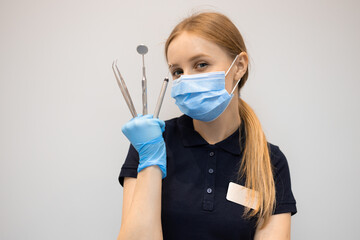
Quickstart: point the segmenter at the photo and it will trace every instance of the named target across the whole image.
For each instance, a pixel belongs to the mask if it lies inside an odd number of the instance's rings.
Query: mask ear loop
[[[228,73],[231,69],[234,64],[239,56],[238,54],[235,59],[233,61],[229,68],[225,74],[225,78],[226,77]],[[233,93],[241,79],[241,77],[237,82],[233,89],[234,90],[232,90],[230,95],[233,95]],[[240,95],[239,96],[240,98]]]
[[[240,82],[241,78],[237,81],[237,82],[232,91],[231,94],[232,95],[238,84]],[[239,92],[239,96],[240,98],[240,94]]]
[[[225,78],[226,77],[228,73],[231,69],[234,64],[239,56],[238,54],[235,59],[233,61],[229,68],[225,74]]]

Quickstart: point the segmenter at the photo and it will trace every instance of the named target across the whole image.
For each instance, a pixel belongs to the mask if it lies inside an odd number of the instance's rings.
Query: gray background
[[[278,145],[287,157],[290,166],[293,190],[297,201],[298,213],[292,219],[292,239],[357,239],[360,234],[359,221],[359,183],[360,127],[359,61],[360,47],[360,2],[355,0],[329,1],[312,0],[298,1],[229,1],[121,1],[39,0],[35,1],[15,0],[1,0],[0,9],[0,239],[8,240],[19,239],[116,239],[121,223],[122,189],[117,178],[130,144],[121,132],[121,128],[131,117],[116,83],[111,68],[112,61],[117,58],[139,113],[141,108],[141,57],[135,51],[137,44],[144,43],[150,47],[146,59],[148,81],[149,109],[153,111],[162,81],[167,72],[163,49],[166,38],[176,23],[193,12],[206,9],[219,11],[229,16],[239,28],[245,39],[251,59],[251,75],[242,92],[244,100],[252,106],[260,119],[269,142]],[[165,120],[181,114],[167,91],[160,118]]]

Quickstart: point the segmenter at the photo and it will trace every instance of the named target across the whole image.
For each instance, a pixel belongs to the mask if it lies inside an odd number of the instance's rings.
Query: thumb
[[[165,130],[165,122],[162,120],[158,119],[159,126],[161,127],[162,132],[166,131]]]

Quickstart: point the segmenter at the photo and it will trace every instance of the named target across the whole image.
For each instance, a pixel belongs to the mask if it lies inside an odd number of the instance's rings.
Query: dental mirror
[[[148,49],[146,45],[140,44],[142,45],[138,45],[137,48],[137,52],[142,55],[145,55],[148,51]]]
[[[145,71],[144,55],[148,52],[148,49],[146,45],[145,45],[142,44],[137,46],[137,52],[142,55],[142,95],[143,111],[143,115],[145,115],[148,113],[147,100],[147,81]]]

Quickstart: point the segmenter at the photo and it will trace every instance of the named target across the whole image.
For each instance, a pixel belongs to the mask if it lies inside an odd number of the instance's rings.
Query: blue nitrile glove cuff
[[[134,148],[138,149],[139,154],[140,158],[138,167],[137,171],[139,172],[145,168],[153,165],[157,165],[159,166],[161,171],[162,171],[162,178],[166,178],[166,152],[165,143],[162,136],[159,137],[148,142],[137,146]]]

